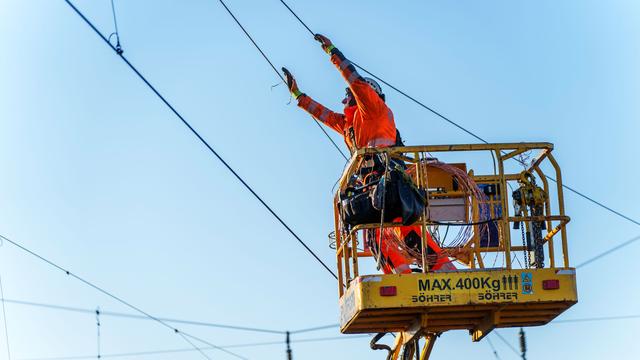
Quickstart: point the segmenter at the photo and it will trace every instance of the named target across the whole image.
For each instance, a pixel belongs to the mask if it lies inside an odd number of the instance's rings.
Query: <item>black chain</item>
[[[520,227],[522,236],[523,252],[524,256],[525,268],[529,269],[530,265],[529,261],[528,247],[526,243],[525,235],[525,231],[524,229],[525,225],[524,222],[521,222],[521,226]]]

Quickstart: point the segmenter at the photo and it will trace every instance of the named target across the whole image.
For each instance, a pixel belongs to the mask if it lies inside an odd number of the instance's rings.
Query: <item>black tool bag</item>
[[[385,221],[390,221],[401,216],[403,225],[408,225],[412,224],[423,214],[426,202],[425,191],[417,188],[410,177],[398,166],[396,166],[388,171],[381,179],[374,190],[373,197],[373,204],[374,208],[381,210],[384,205],[384,213]],[[383,203],[383,193],[384,195],[384,204]]]
[[[365,186],[354,188],[356,187],[347,188],[344,192],[340,194],[340,205],[342,213],[342,218],[344,222],[352,226],[363,224],[376,223],[380,222],[381,214],[380,210],[374,208],[373,205],[371,195],[376,185],[365,185]]]
[[[412,224],[420,217],[424,210],[425,204],[425,198],[424,191],[417,189],[412,180],[399,165],[387,171],[382,177],[376,179],[361,187],[350,187],[340,194],[340,205],[343,221],[352,226],[363,224],[379,223],[382,216],[382,210],[384,206],[384,222],[390,222],[401,216],[403,225]]]

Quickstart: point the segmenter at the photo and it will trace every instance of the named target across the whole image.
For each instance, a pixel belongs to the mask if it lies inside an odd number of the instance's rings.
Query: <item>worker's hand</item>
[[[321,43],[321,46],[323,50],[329,54],[331,53],[331,52],[335,47],[330,40],[326,37],[320,34],[315,34],[314,39]]]
[[[293,76],[286,68],[282,67],[282,70],[284,74],[285,78],[286,84],[291,93],[294,97],[296,99],[302,95],[297,85],[297,83],[294,77]]]

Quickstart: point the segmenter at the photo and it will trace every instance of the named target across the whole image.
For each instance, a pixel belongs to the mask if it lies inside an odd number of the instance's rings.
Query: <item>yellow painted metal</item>
[[[509,209],[508,196],[505,196],[505,191],[507,187],[507,181],[505,177],[504,160],[501,155],[504,150],[495,148],[493,150],[498,160],[499,180],[500,188],[503,189],[501,198],[502,202],[502,220],[499,225],[501,229],[501,237],[500,242],[504,249],[506,265],[506,269],[511,269],[511,263],[512,259],[511,254],[511,240],[508,216],[510,214],[505,210]]]
[[[425,336],[425,343],[421,352],[420,359],[421,360],[427,360],[429,357],[433,348],[435,342],[437,338],[437,335],[432,333]]]
[[[453,328],[470,330],[476,342],[495,327],[530,326],[546,324],[577,301],[575,269],[545,269],[505,270],[501,269],[405,274],[369,275],[357,277],[340,301],[341,319],[340,323],[342,333],[409,332],[442,332]],[[380,288],[394,285],[397,290],[397,296],[382,296]],[[559,280],[559,289],[543,290],[544,280]]]
[[[474,341],[478,341],[495,328],[544,325],[578,301],[575,271],[569,264],[567,225],[570,219],[565,212],[560,168],[552,154],[553,144],[541,142],[533,143],[471,144],[419,146],[359,149],[350,159],[339,183],[341,191],[363,163],[364,157],[385,152],[391,158],[403,160],[408,167],[415,166],[414,181],[417,186],[427,191],[428,199],[464,198],[471,215],[469,221],[479,221],[479,206],[488,206],[497,226],[499,240],[497,245],[482,247],[477,225],[473,225],[474,235],[462,246],[453,247],[441,246],[451,259],[463,263],[467,268],[455,271],[439,272],[430,271],[426,257],[422,257],[422,273],[360,275],[359,259],[373,257],[369,249],[358,250],[359,237],[366,229],[402,226],[398,223],[364,224],[349,228],[343,226],[339,211],[338,194],[335,200],[336,253],[337,257],[341,332],[349,333],[399,332],[393,354],[396,359],[402,346],[416,346],[410,342],[422,337],[427,340],[419,359],[427,359],[437,334],[450,330],[462,329],[469,330]],[[492,154],[494,174],[475,175],[473,164],[451,164],[467,171],[477,184],[494,184],[500,192],[478,202],[462,191],[451,186],[451,177],[439,169],[428,166],[418,166],[426,157],[449,152],[483,152]],[[517,222],[527,230],[533,222],[545,222],[544,245],[549,260],[546,268],[529,269],[527,264],[512,261],[515,255],[529,251],[516,240],[512,244],[511,235],[512,225]],[[522,217],[513,213],[509,185],[517,186],[524,173],[536,174],[546,195],[543,215],[532,216],[525,210]],[[540,151],[529,165],[505,166],[505,162],[531,150]],[[438,223],[429,219],[429,205],[414,225],[420,226],[423,234]],[[557,190],[552,194],[542,165],[549,162],[553,171],[549,176],[556,179]],[[562,267],[556,267],[554,241],[560,234]],[[500,267],[482,260],[489,252],[504,259]],[[560,289],[544,290],[542,284],[546,280],[560,280]],[[381,296],[380,288],[384,286],[396,287],[396,296]]]

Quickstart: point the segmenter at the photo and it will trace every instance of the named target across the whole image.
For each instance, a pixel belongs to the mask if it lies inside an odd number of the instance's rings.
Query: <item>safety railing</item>
[[[428,248],[427,239],[430,235],[442,250],[441,255],[458,264],[457,269],[471,269],[501,268],[506,269],[535,267],[556,268],[556,238],[560,233],[562,268],[569,268],[569,259],[566,226],[570,219],[565,214],[561,170],[552,154],[553,145],[549,143],[501,143],[497,144],[475,144],[412,146],[385,148],[369,148],[358,150],[349,161],[339,181],[339,187],[334,200],[335,222],[335,243],[340,296],[359,274],[359,257],[374,257],[380,263],[379,256],[365,241],[365,232],[382,234],[385,229],[403,227],[401,223],[381,222],[351,226],[344,223],[340,194],[357,180],[360,169],[376,157],[401,163],[417,188],[426,193],[426,207],[420,218],[412,226],[420,226],[421,249]],[[467,171],[468,163],[447,164],[436,159],[438,155],[455,152],[488,154],[486,167],[494,169],[492,174],[475,174],[472,167]],[[429,272],[432,260],[423,249],[416,261],[414,271]],[[448,241],[437,234],[443,228],[458,227],[458,234],[454,241]],[[552,169],[555,186],[552,192],[547,176],[541,167],[546,164]],[[520,230],[522,244],[515,242],[511,231]],[[518,168],[520,171],[505,171],[505,161],[516,161],[508,168]],[[522,156],[533,151],[539,152],[530,162]],[[487,261],[492,253],[494,258],[493,264]],[[460,181],[468,181],[466,189]],[[454,218],[450,222],[441,219]]]

